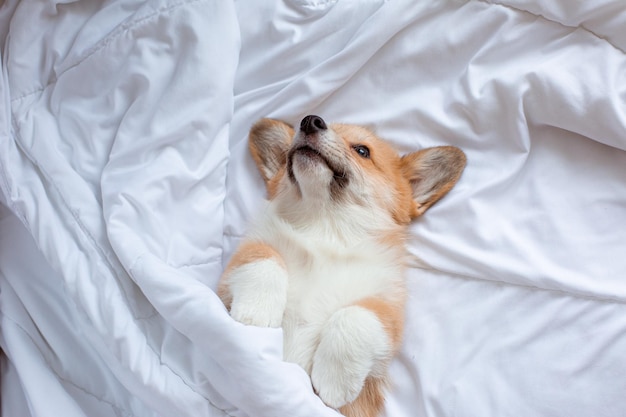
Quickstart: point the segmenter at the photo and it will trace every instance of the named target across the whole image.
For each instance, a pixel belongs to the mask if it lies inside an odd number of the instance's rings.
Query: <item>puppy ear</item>
[[[290,147],[294,132],[293,128],[289,125],[281,121],[266,118],[258,121],[252,127],[249,136],[249,148],[253,158],[266,184],[266,186],[282,167],[286,165],[287,153]]]
[[[426,149],[405,155],[401,159],[401,164],[403,175],[409,182],[412,188],[415,206],[412,214],[413,218],[421,215],[431,206],[446,194],[457,182],[466,164],[466,156],[460,149],[450,146],[440,146]]]

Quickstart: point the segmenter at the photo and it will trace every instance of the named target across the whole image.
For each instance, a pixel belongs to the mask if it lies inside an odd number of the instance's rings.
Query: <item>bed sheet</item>
[[[502,1],[337,1],[82,0],[57,2],[7,1],[1,7],[2,80],[0,87],[0,322],[2,415],[127,416],[338,416],[314,395],[307,376],[296,366],[282,362],[282,331],[244,326],[232,321],[212,289],[266,195],[247,150],[247,130],[259,117],[276,117],[295,124],[306,114],[319,114],[328,120],[367,125],[405,151],[448,143],[464,149],[469,164],[454,190],[411,226],[407,326],[402,351],[391,367],[392,382],[384,412],[387,417],[446,416],[621,416],[625,414],[626,334],[626,53],[626,7],[619,0],[593,2],[512,0]]]

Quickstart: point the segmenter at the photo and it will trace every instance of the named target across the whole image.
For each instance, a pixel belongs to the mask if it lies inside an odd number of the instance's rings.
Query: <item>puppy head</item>
[[[297,131],[284,122],[270,119],[262,119],[253,126],[250,133],[250,150],[266,184],[270,199],[285,199],[287,203],[315,206],[338,207],[356,206],[369,208],[378,215],[386,215],[398,224],[406,224],[423,213],[450,190],[459,178],[466,164],[465,154],[459,149],[449,146],[429,148],[402,156],[389,144],[367,129],[355,125],[335,124],[329,125],[320,117],[311,115],[304,118]]]

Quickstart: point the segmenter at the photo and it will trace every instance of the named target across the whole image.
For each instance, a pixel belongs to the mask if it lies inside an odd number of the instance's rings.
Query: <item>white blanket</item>
[[[93,0],[61,1],[7,0],[0,10],[2,68],[0,87],[0,222],[1,407],[3,416],[317,416],[338,417],[314,395],[307,375],[295,365],[282,362],[282,331],[244,326],[232,321],[213,291],[224,266],[265,198],[262,182],[247,152],[247,130],[256,119],[268,116],[296,123],[307,114],[371,127],[405,151],[447,143],[464,149],[469,164],[454,190],[413,225],[409,251],[416,256],[408,276],[410,292],[404,348],[391,367],[392,380],[385,411],[387,417],[452,416],[622,416],[626,414],[626,34],[626,5],[620,0],[586,2],[525,0],[488,1],[340,0],[227,1],[223,0]]]

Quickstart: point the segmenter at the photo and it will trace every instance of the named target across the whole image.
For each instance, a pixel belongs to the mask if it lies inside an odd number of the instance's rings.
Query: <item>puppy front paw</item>
[[[333,408],[338,408],[355,400],[358,396],[363,386],[367,372],[364,375],[360,372],[355,373],[348,370],[335,360],[325,353],[316,354],[316,360],[312,368],[311,379],[314,390],[324,403]]]
[[[281,327],[282,319],[286,305],[288,276],[285,269],[280,262],[272,258],[266,258],[248,262],[233,268],[226,275],[226,284],[232,296],[230,307],[231,318],[244,324],[262,327]],[[256,250],[261,250],[255,246]]]
[[[284,308],[281,308],[280,302],[273,303],[269,300],[263,303],[255,302],[248,300],[233,300],[230,313],[233,319],[243,324],[262,327],[269,327],[276,328],[281,327],[282,323],[283,313]]]
[[[320,338],[320,342],[314,355],[311,373],[311,379],[314,389],[322,400],[331,407],[338,408],[355,400],[359,395],[364,385],[365,380],[370,373],[378,373],[391,356],[392,351],[389,337],[382,324],[374,313],[364,308],[357,306],[349,306],[339,310],[332,315],[326,324]]]

